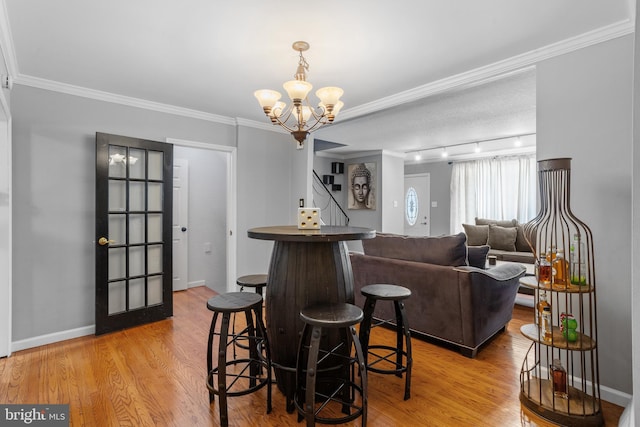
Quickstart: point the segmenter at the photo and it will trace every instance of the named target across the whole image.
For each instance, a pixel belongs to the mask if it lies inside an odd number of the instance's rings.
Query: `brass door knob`
[[[114,240],[110,240],[104,237],[102,237],[98,240],[98,244],[102,246],[112,243],[116,243],[115,242]]]

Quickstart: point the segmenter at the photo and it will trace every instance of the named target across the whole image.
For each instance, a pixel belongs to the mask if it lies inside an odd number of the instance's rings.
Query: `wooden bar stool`
[[[237,278],[236,283],[240,288],[241,293],[245,287],[254,289],[255,293],[264,298],[263,290],[266,286],[268,277],[266,274],[253,274],[249,275],[244,275]],[[237,334],[239,338],[234,341],[234,345],[233,349],[234,353],[234,357],[236,357],[236,346],[245,349],[249,348],[241,341],[245,341],[240,336],[247,333],[246,327],[244,330]],[[232,331],[235,335],[235,313],[232,320]]]
[[[310,306],[301,310],[300,317],[304,324],[297,357],[296,374],[296,390],[294,401],[299,413],[299,419],[306,419],[307,427],[314,426],[316,421],[325,424],[337,424],[347,422],[362,416],[362,427],[366,426],[367,410],[367,375],[364,355],[354,326],[361,322],[364,312],[358,307],[352,304],[342,303]],[[333,348],[322,347],[323,329],[339,329],[341,336],[341,342]],[[355,383],[356,376],[353,364],[358,364],[360,384]],[[351,356],[351,345],[355,348],[355,357]]]
[[[207,308],[214,312],[210,328],[207,353],[207,387],[209,391],[210,403],[214,401],[214,397],[218,394],[221,427],[228,427],[227,397],[246,395],[267,386],[267,413],[271,413],[271,371],[270,348],[262,317],[262,298],[259,294],[242,292],[232,292],[213,297],[207,301]],[[227,347],[235,342],[239,336],[233,333],[229,334],[230,315],[237,313],[245,313],[247,328],[243,337],[248,345],[248,357],[237,358],[235,354],[231,359],[227,360]],[[222,317],[219,333],[215,330],[220,313]],[[213,367],[214,346],[216,346],[217,366]],[[214,341],[215,336],[220,338]]]
[[[245,287],[254,288],[256,293],[260,294],[264,298],[263,290],[265,286],[266,288],[268,278],[267,274],[252,274],[238,277],[236,281],[237,285],[240,286],[240,291],[243,291]]]
[[[359,335],[367,366],[368,371],[384,374],[394,374],[401,378],[403,372],[406,374],[404,400],[410,399],[410,389],[412,362],[411,337],[404,304],[404,300],[411,296],[411,291],[405,287],[388,284],[374,284],[365,286],[361,290],[361,294],[366,297],[364,308],[364,318],[361,324]],[[396,346],[378,345],[369,345],[372,328],[381,325],[393,325],[391,320],[379,320],[376,324],[372,323],[377,300],[384,301],[393,301],[395,313]]]

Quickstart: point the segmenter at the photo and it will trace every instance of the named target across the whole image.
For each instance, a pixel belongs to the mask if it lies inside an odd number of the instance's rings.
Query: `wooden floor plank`
[[[206,308],[206,301],[215,294],[206,288],[200,287],[174,293],[174,318],[98,337],[89,336],[14,353],[11,357],[0,359],[0,402],[27,404],[70,404],[71,426],[219,426],[218,402],[209,405],[206,385],[206,347],[211,314]],[[530,308],[515,306],[513,319],[506,330],[479,351],[476,359],[469,359],[449,348],[413,338],[414,365],[410,400],[403,401],[404,378],[373,373],[369,374],[369,425],[374,427],[439,426],[552,426],[521,408],[519,401],[519,371],[530,344],[519,332],[520,325],[531,322],[532,312]],[[273,412],[266,415],[266,392],[264,388],[251,395],[229,398],[230,427],[298,426],[297,415],[286,413],[284,397],[273,387]],[[623,408],[603,401],[606,426],[616,426]],[[372,342],[393,343],[395,338],[392,332],[377,327],[372,336]],[[345,426],[360,426],[357,420]]]

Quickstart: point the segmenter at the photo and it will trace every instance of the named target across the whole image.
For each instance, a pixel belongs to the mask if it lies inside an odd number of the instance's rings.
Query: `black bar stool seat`
[[[214,313],[211,324],[209,334],[207,356],[207,387],[209,391],[210,404],[217,394],[219,399],[220,423],[223,427],[228,426],[227,397],[245,395],[256,391],[267,385],[267,413],[271,413],[271,371],[270,350],[265,328],[262,318],[262,296],[256,293],[236,292],[231,292],[213,297],[207,301],[207,308]],[[239,359],[235,353],[231,359],[227,360],[227,347],[234,344],[240,335],[233,333],[229,334],[230,315],[237,313],[245,313],[247,327],[242,337],[247,342],[248,355]],[[215,342],[214,336],[218,336],[216,353],[217,357],[217,366],[213,368],[213,358]],[[219,314],[223,314],[219,332],[215,332]]]
[[[241,293],[245,288],[253,288],[256,294],[260,295],[264,298],[263,288],[267,286],[268,274],[251,274],[241,276],[236,279],[236,283],[240,288]],[[247,345],[242,341],[246,341],[240,337],[240,336],[247,333],[247,327],[237,334],[239,337],[234,342],[234,357],[236,357],[236,346],[244,349],[248,349]],[[232,320],[232,331],[235,335],[235,313]]]
[[[294,400],[300,419],[304,418],[308,427],[314,426],[316,422],[327,424],[337,424],[347,422],[362,416],[362,427],[366,426],[367,410],[367,378],[364,354],[354,326],[363,320],[363,312],[359,307],[346,303],[317,305],[303,308],[300,313],[300,318],[304,324],[297,357],[296,378],[297,382]],[[332,348],[325,348],[323,329],[338,329],[341,337],[339,344]],[[355,384],[356,376],[353,365],[358,364],[360,383]],[[355,358],[351,354],[352,344],[355,349]],[[336,410],[335,406],[341,407],[342,414]]]
[[[405,287],[389,284],[373,284],[362,287],[360,292],[365,298],[364,315],[359,334],[361,343],[367,364],[367,371],[383,374],[394,374],[400,378],[404,372],[406,374],[404,400],[410,399],[410,392],[412,357],[410,330],[403,301],[411,296],[411,291]],[[395,313],[396,346],[378,345],[369,345],[372,328],[381,325],[393,325],[392,321],[383,319],[373,324],[373,317],[377,300],[384,301],[393,301]]]
[[[263,291],[264,287],[266,287],[268,279],[268,274],[251,274],[238,277],[236,281],[237,285],[240,286],[241,291],[246,287],[255,289],[255,293],[257,293],[264,297]]]

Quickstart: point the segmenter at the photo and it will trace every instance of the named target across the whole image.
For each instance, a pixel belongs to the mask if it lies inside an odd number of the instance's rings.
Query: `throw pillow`
[[[485,269],[487,256],[491,246],[485,245],[480,246],[468,246],[468,265],[471,266],[483,269]]]
[[[481,246],[487,244],[489,229],[489,225],[479,225],[463,224],[463,227],[467,236],[467,245],[472,246]]]
[[[489,227],[488,245],[493,249],[515,252],[515,243],[517,235],[517,229],[514,227],[503,227],[491,224]]]

